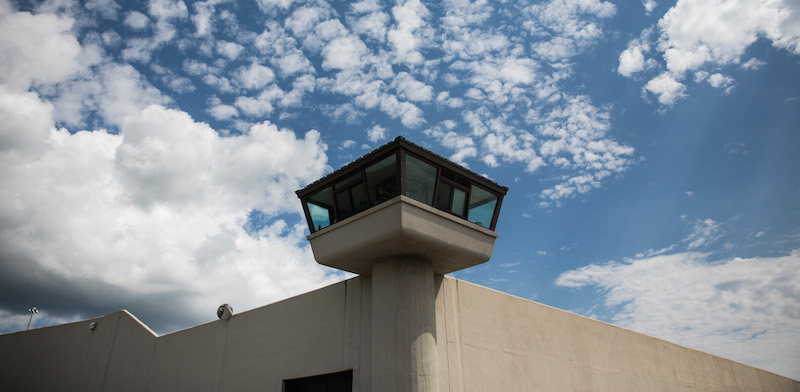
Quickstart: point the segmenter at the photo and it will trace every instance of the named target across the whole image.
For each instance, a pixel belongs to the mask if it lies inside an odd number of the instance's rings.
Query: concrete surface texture
[[[411,391],[416,392],[438,391],[438,364],[435,330],[436,330],[434,276],[430,262],[424,259],[412,258],[400,258],[380,261],[374,266],[372,274],[372,390],[391,392]]]
[[[374,290],[372,276],[359,277],[231,317],[158,337],[126,311],[80,322],[0,335],[0,391],[42,391],[65,390],[98,391],[281,391],[284,380],[353,369],[353,391],[379,391],[384,380],[373,380],[373,366],[389,359],[376,359],[373,345],[383,316],[373,316],[373,296],[383,296],[382,290],[433,289],[435,329],[421,333],[427,343],[435,342],[438,375],[432,375],[423,382],[437,382],[439,391],[725,391],[800,391],[800,382],[742,364],[452,278],[435,275],[429,283],[399,282],[394,288]],[[394,305],[376,301],[383,306],[404,306],[417,301],[427,301],[425,295],[415,295]],[[415,266],[407,274],[418,274],[427,266]],[[91,321],[98,321],[95,331],[88,328]],[[409,317],[425,318],[431,314],[417,314]],[[413,346],[396,350],[418,350]]]

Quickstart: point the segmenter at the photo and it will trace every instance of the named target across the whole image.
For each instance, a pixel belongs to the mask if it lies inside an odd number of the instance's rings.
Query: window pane
[[[380,161],[365,169],[369,198],[374,206],[382,202],[390,199],[398,195],[397,182],[397,177],[396,153]]]
[[[327,188],[309,197],[307,200],[307,205],[312,221],[312,226],[318,230],[334,223],[333,214],[333,194],[331,188]]]
[[[406,196],[422,202],[428,205],[433,205],[433,200],[437,171],[435,167],[409,155],[405,155],[406,163]]]
[[[350,188],[351,199],[354,209],[353,214],[357,213],[367,209],[368,205],[366,194],[364,188],[363,183],[359,182],[358,184]]]
[[[355,179],[360,178],[361,174],[358,172],[338,182],[333,187],[337,190],[341,189],[344,186],[354,181]]]
[[[454,187],[453,192],[453,197],[451,211],[456,214],[461,216],[465,216],[466,197],[466,193],[460,189]]]
[[[353,208],[351,203],[351,199],[349,190],[344,190],[336,193],[336,200],[337,216],[340,221],[354,214]]]
[[[436,203],[435,207],[445,210],[450,210],[450,201],[452,190],[452,186],[444,182],[440,181],[439,185],[439,189],[436,198]]]
[[[482,188],[472,185],[470,195],[470,200],[468,220],[475,223],[488,228],[490,227],[498,197]]]

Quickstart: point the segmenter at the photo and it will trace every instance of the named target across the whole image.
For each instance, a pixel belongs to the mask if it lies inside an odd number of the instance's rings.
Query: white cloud
[[[619,60],[618,73],[629,78],[634,73],[644,70],[645,60],[643,53],[647,48],[642,46],[638,41],[632,41],[628,46],[628,48],[620,54]]]
[[[362,14],[376,11],[380,10],[381,6],[378,2],[378,0],[362,0],[351,3],[351,8],[352,12],[358,14]]]
[[[742,64],[742,68],[748,70],[755,70],[767,64],[763,61],[755,58],[752,58]]]
[[[196,86],[192,82],[191,80],[185,77],[177,77],[173,75],[169,76],[166,76],[162,79],[167,85],[170,89],[180,94],[190,93],[196,90]]]
[[[735,258],[712,260],[705,254],[687,252],[650,256],[639,259],[590,265],[561,274],[556,281],[557,285],[576,288],[593,286],[602,290],[604,305],[612,314],[610,321],[627,328],[796,378],[800,373],[800,271],[800,250],[795,250],[790,255],[778,257]]]
[[[662,40],[658,48],[664,52],[668,70],[678,73],[697,68],[707,62],[722,64],[739,61],[746,48],[762,35],[772,41],[775,46],[800,54],[800,28],[796,22],[800,20],[800,15],[796,15],[800,9],[794,2],[778,1],[765,2],[758,0],[751,0],[736,2],[707,2],[687,0],[681,0],[669,10],[659,22],[659,26],[662,32]]]
[[[272,113],[274,109],[273,103],[281,98],[286,93],[277,86],[273,84],[262,90],[256,98],[243,96],[236,98],[234,105],[245,114],[249,116],[260,117],[268,115]]]
[[[145,296],[171,302],[173,315],[159,315],[167,319],[199,322],[211,319],[208,307],[227,301],[242,310],[317,287],[334,279],[315,263],[303,239],[303,225],[289,226],[283,221],[272,221],[261,231],[250,236],[242,227],[249,211],[256,209],[270,217],[283,212],[300,213],[293,190],[321,175],[326,168],[326,157],[317,132],[311,131],[298,140],[294,133],[264,122],[253,127],[245,135],[223,138],[205,124],[195,122],[184,113],[153,106],[126,122],[119,136],[100,131],[74,133],[52,130],[47,136],[48,151],[26,164],[5,160],[0,175],[6,187],[0,193],[0,212],[3,271],[22,266],[8,260],[9,251],[27,262],[26,269],[53,282],[66,282],[65,278],[76,279],[65,287],[46,287],[33,281],[30,290],[46,293],[56,290],[80,297],[81,306],[89,311],[106,305],[107,300],[117,301],[114,306],[142,309]],[[99,292],[88,292],[80,287],[81,278],[93,280]],[[39,234],[49,237],[46,245],[38,241]],[[171,328],[164,321],[155,328]],[[281,255],[264,259],[263,254]]]
[[[348,31],[346,27],[337,19],[330,19],[317,25],[314,30],[316,35],[323,41],[328,42],[333,40],[337,38],[344,37],[348,35]]]
[[[111,20],[117,20],[120,7],[121,6],[112,0],[87,0],[83,5],[86,9],[99,16],[104,19]]]
[[[275,108],[269,100],[261,100],[256,98],[243,96],[236,99],[234,105],[245,114],[251,116],[259,117],[271,114]]]
[[[645,85],[644,89],[658,96],[658,101],[663,105],[671,106],[679,99],[685,96],[686,85],[676,81],[673,75],[667,72],[665,72],[653,79],[652,79]]]
[[[489,58],[478,61],[474,61],[467,63],[456,63],[451,67],[454,69],[467,70],[471,72],[470,82],[480,90],[468,91],[465,95],[475,100],[481,101],[487,98],[497,104],[503,104],[515,99],[528,91],[524,88],[519,86],[533,83],[536,79],[538,64],[529,58],[518,58],[511,56],[504,58]]]
[[[386,39],[386,35],[388,31],[389,16],[382,12],[373,12],[367,15],[359,17],[353,26],[353,31],[358,34],[366,36],[379,42],[384,42]]]
[[[526,23],[528,29],[544,38],[553,37],[549,40],[533,42],[532,47],[540,56],[552,62],[557,62],[575,55],[596,42],[603,34],[602,29],[595,20],[609,18],[616,13],[616,7],[611,3],[599,0],[552,0],[546,3],[532,5],[527,10],[535,21]]]
[[[214,74],[207,74],[202,77],[203,82],[221,92],[226,93],[232,93],[236,91],[236,90],[231,82],[231,80],[226,77],[222,76],[218,76]]]
[[[654,10],[657,5],[657,2],[653,0],[642,0],[642,3],[648,15]]]
[[[346,140],[340,144],[340,149],[348,149],[357,145],[358,143],[352,140]]]
[[[774,46],[795,54],[800,54],[800,4],[792,0],[763,1],[759,0],[723,1],[679,0],[657,23],[659,35],[656,41],[656,50],[661,54],[666,71],[648,81],[645,89],[657,95],[662,105],[670,106],[685,95],[686,86],[682,82],[687,74],[702,75],[713,72],[725,66],[741,64],[747,49],[760,38],[764,38]],[[642,69],[639,65],[640,57],[635,46],[629,46],[620,56],[620,73],[627,76]],[[734,81],[721,75],[708,80],[714,87],[725,88],[725,93],[731,93]],[[745,69],[756,69],[763,61],[751,59],[740,65]],[[647,40],[640,43],[648,44]]]
[[[127,117],[137,113],[150,104],[167,104],[170,100],[156,89],[132,66],[125,64],[117,64],[111,63],[98,66],[84,71],[78,77],[65,81],[60,84],[53,102],[55,106],[55,120],[71,126],[82,126],[86,113],[97,113],[108,125],[120,126]]]
[[[719,73],[715,73],[710,76],[708,80],[709,84],[716,88],[725,88],[730,86],[734,84],[735,80],[728,76],[723,75]]]
[[[265,56],[269,59],[282,76],[287,77],[296,73],[309,72],[314,72],[312,64],[305,56],[303,52],[298,48],[296,40],[287,34],[285,30],[275,22],[267,22],[265,29],[262,33],[255,37],[254,46]]]
[[[425,134],[438,140],[440,144],[450,149],[456,151],[448,158],[467,167],[466,159],[476,157],[478,151],[472,138],[460,134],[451,130],[444,124],[441,124],[424,131]]]
[[[157,19],[166,20],[166,19],[183,18],[188,17],[188,10],[184,2],[180,0],[176,1],[172,0],[150,0],[148,6],[148,11],[150,15]]]
[[[245,48],[241,45],[235,42],[217,41],[216,44],[216,48],[218,53],[226,57],[230,60],[236,59],[239,55]]]
[[[190,17],[195,25],[196,31],[198,36],[207,36],[211,34],[213,30],[213,26],[215,19],[215,9],[217,4],[226,0],[209,0],[205,1],[200,1],[193,4],[196,13]]]
[[[228,120],[234,117],[238,116],[239,112],[234,106],[223,104],[220,99],[216,97],[209,98],[209,103],[208,107],[206,111],[214,118],[217,120]]]
[[[406,72],[398,73],[393,82],[393,86],[397,89],[399,97],[415,102],[427,102],[432,99],[433,91],[432,87],[416,80],[415,78]]]
[[[312,93],[316,87],[316,79],[311,74],[306,74],[295,79],[292,84],[292,90],[285,94],[280,101],[280,105],[284,107],[295,107],[301,105],[305,96],[309,93]]]
[[[283,75],[286,76],[308,71],[313,71],[313,68],[309,60],[299,51],[293,51],[275,60],[278,67]]]
[[[284,21],[284,26],[293,33],[296,37],[300,37],[304,36],[328,14],[328,12],[318,7],[305,6],[297,9]]]
[[[367,131],[367,137],[371,142],[376,143],[386,138],[387,129],[379,125],[375,125]]]
[[[9,92],[0,84],[0,116],[3,120],[0,124],[0,156],[10,155],[17,158],[33,155],[34,156],[45,149],[45,141],[53,125],[53,104],[42,102],[35,93],[27,92]]]
[[[255,0],[260,8],[268,12],[272,12],[279,9],[288,9],[292,4],[295,0]]]
[[[253,61],[250,66],[239,68],[236,74],[237,80],[240,85],[248,89],[258,89],[262,88],[274,80],[275,76],[274,72],[268,67],[259,64]]]
[[[124,24],[132,29],[136,30],[140,30],[145,29],[148,25],[150,21],[148,17],[144,14],[138,11],[133,10],[126,13],[126,16],[124,20]]]
[[[437,103],[451,108],[458,108],[462,107],[464,103],[462,99],[458,98],[450,97],[450,93],[447,91],[442,91],[437,95],[436,100]]]
[[[82,50],[77,40],[70,31],[74,22],[71,18],[59,17],[49,14],[39,14],[35,15],[25,12],[16,12],[7,14],[0,14],[0,59],[0,82],[11,88],[25,90],[33,83],[54,83],[68,78],[84,68],[81,57]]]
[[[425,28],[425,20],[429,15],[428,9],[418,0],[406,0],[402,3],[392,8],[392,13],[396,23],[395,28],[391,29],[387,32],[387,37],[393,48],[394,61],[400,63],[415,64],[419,64],[425,59],[418,49],[425,44],[423,37],[418,33]]]
[[[393,118],[399,118],[402,124],[407,127],[414,128],[424,124],[425,122],[422,110],[414,104],[397,100],[394,96],[388,95],[383,95],[380,100],[380,109]]]
[[[699,219],[692,223],[692,232],[682,241],[687,244],[687,248],[689,251],[705,247],[721,238],[723,234],[720,223],[717,222],[711,219]]]
[[[363,67],[364,61],[364,57],[367,53],[367,48],[360,39],[354,36],[347,36],[335,39],[323,48],[322,54],[324,59],[322,64],[323,68],[330,69],[350,69]]]

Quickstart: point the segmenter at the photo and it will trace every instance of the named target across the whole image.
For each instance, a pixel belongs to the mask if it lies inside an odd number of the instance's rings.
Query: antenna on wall
[[[32,318],[34,314],[38,314],[38,310],[36,306],[34,306],[30,308],[29,307],[28,311],[31,315],[30,314],[29,322],[26,328],[26,330],[28,330],[30,326],[32,319]]]

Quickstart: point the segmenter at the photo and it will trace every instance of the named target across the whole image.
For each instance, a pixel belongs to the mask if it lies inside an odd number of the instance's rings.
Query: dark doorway
[[[321,375],[288,380],[284,380],[283,391],[286,392],[351,392],[352,388],[353,370],[346,371]]]

